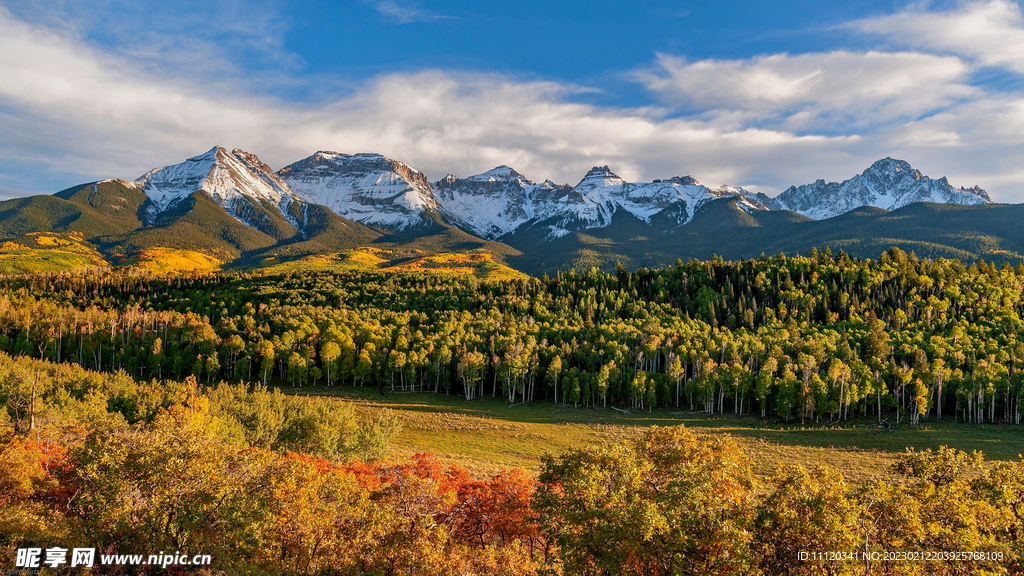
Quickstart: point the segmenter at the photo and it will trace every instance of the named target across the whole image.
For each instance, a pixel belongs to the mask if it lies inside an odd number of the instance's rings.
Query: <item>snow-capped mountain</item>
[[[574,230],[608,226],[617,210],[623,210],[638,219],[649,224],[659,214],[672,214],[669,224],[676,226],[684,225],[692,219],[697,209],[704,203],[726,197],[737,197],[742,208],[749,211],[759,211],[768,209],[742,189],[729,187],[712,188],[702,185],[690,176],[676,177],[645,183],[628,183],[613,173],[608,166],[592,168],[567,196],[561,198],[544,223],[549,226],[551,236],[557,237]]]
[[[656,215],[673,206],[673,225],[681,225],[691,220],[698,206],[707,201],[728,196],[739,196],[745,209],[762,210],[767,209],[740,188],[707,188],[689,176],[655,181],[651,183],[627,183],[605,166],[592,168],[576,186],[558,185],[549,180],[537,185],[509,166],[500,166],[482,174],[462,179],[449,175],[434,184],[436,201],[440,212],[450,221],[482,237],[494,239],[524,227],[543,226],[551,237],[561,236],[571,231],[608,226],[616,212],[622,210],[647,223]]]
[[[482,237],[493,239],[514,231],[539,216],[548,213],[557,199],[570,193],[571,187],[549,181],[534,183],[515,170],[507,166],[500,166],[481,174],[462,179],[450,174],[434,184],[434,195],[440,212],[449,221]]]
[[[404,163],[386,158],[378,154],[345,154],[322,151],[279,170],[278,175],[297,196],[308,202],[326,206],[339,215],[374,227],[393,230],[401,230],[421,223],[424,209],[438,209],[431,185],[423,174]]]
[[[217,147],[176,165],[152,170],[139,179],[125,184],[142,190],[149,199],[143,209],[148,223],[198,190],[205,191],[234,218],[257,229],[267,223],[267,206],[276,207],[290,224],[301,230],[308,206],[319,203],[339,215],[383,230],[400,231],[428,222],[426,211],[436,212],[446,221],[480,237],[495,240],[527,229],[551,239],[576,231],[608,226],[619,211],[664,231],[689,223],[703,204],[722,198],[734,197],[746,211],[791,210],[815,219],[829,218],[865,205],[892,210],[918,201],[975,205],[992,201],[981,188],[953,188],[945,178],[931,180],[905,162],[888,158],[878,161],[861,174],[841,183],[818,182],[790,188],[775,198],[731,186],[707,187],[688,175],[642,183],[629,183],[612,172],[608,166],[593,167],[576,186],[560,185],[548,180],[538,184],[506,165],[463,179],[450,174],[432,185],[421,172],[404,163],[376,154],[345,154],[322,151],[275,172],[251,153]]]
[[[974,206],[992,202],[981,188],[953,188],[944,177],[934,181],[900,160],[882,159],[855,177],[840,183],[819,182],[790,189],[775,198],[731,186],[707,187],[688,175],[631,184],[604,165],[593,168],[575,185],[532,180],[505,164],[470,177],[447,176],[433,183],[411,166],[379,155],[320,152],[276,172],[251,153],[217,147],[183,162],[151,170],[137,180],[104,180],[72,186],[54,194],[6,201],[0,225],[6,240],[38,232],[80,234],[105,256],[123,261],[126,252],[158,247],[199,251],[245,267],[361,248],[383,240],[407,254],[439,250],[481,248],[497,256],[513,254],[519,268],[534,274],[621,261],[630,266],[661,266],[681,258],[719,255],[733,259],[764,253],[805,253],[813,247],[841,246],[848,254],[863,258],[877,257],[880,243],[921,250],[929,259],[950,254],[1000,258],[1018,248],[1013,232],[1024,214],[1024,205]],[[900,210],[901,218],[888,217],[883,210],[868,210],[838,227],[791,214],[790,210],[821,220],[869,205],[892,210],[920,202],[964,205],[953,207],[926,205]],[[996,239],[980,251],[972,239],[985,235]],[[482,242],[482,238],[504,242],[517,253]]]
[[[278,208],[287,219],[289,212],[288,207],[296,199],[288,187],[271,169],[254,155],[238,149],[229,152],[221,147],[214,147],[206,153],[178,164],[152,170],[131,184],[141,188],[149,200],[144,208],[147,220],[151,222],[161,213],[175,206],[195,192],[202,190],[206,192],[229,213],[248,225],[253,226],[253,222],[246,222],[246,215],[251,213],[249,202],[261,205],[268,203]]]
[[[927,177],[904,161],[886,158],[876,162],[861,174],[840,183],[818,180],[812,184],[791,187],[773,199],[761,194],[757,195],[761,203],[774,210],[791,210],[815,219],[824,219],[839,215],[862,206],[872,206],[892,210],[917,202],[927,202],[961,204],[979,204],[992,203],[989,195],[978,186],[971,188],[956,188],[949,184],[945,177],[935,180]]]
[[[758,211],[766,208],[741,189],[704,187],[688,176],[639,184],[627,183],[605,167],[592,169],[576,187],[557,184],[549,180],[537,184],[513,168],[503,165],[478,175],[462,178],[450,174],[431,185],[421,172],[404,163],[376,154],[345,154],[322,151],[279,170],[278,175],[297,196],[307,202],[325,205],[340,216],[382,229],[401,230],[424,223],[424,211],[430,210],[438,213],[447,221],[483,238],[494,239],[543,222],[551,236],[557,237],[571,231],[608,225],[617,210],[622,209],[650,224],[653,215],[672,205],[683,215],[675,224],[686,224],[702,202],[726,196],[739,196],[745,208]]]

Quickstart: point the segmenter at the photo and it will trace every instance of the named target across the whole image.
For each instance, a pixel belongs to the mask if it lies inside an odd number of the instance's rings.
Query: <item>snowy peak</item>
[[[890,174],[909,173],[913,174],[918,178],[922,177],[921,173],[913,168],[906,160],[895,159],[887,157],[876,161],[863,173],[886,173]]]
[[[221,147],[215,147],[204,154],[188,159],[182,163],[152,170],[135,182],[142,190],[150,201],[147,207],[147,215],[150,220],[195,192],[205,191],[232,215],[238,210],[238,203],[244,199],[260,204],[266,201],[283,208],[291,201],[292,197],[287,185],[276,176],[269,167],[253,154],[237,149],[230,152]]]
[[[277,174],[299,197],[308,202],[325,205],[339,215],[376,227],[400,230],[423,222],[423,211],[438,209],[432,187],[423,173],[402,162],[386,158],[379,154],[345,154],[334,152],[321,151],[284,168]]]
[[[478,175],[468,177],[466,180],[482,182],[495,181],[503,181],[522,180],[529,183],[529,181],[520,173],[510,167],[505,165],[501,165],[493,169]]]
[[[767,200],[766,204],[773,209],[789,209],[816,219],[830,218],[863,206],[872,206],[892,210],[917,202],[928,202],[962,204],[977,204],[992,203],[988,194],[978,186],[971,188],[956,188],[949,184],[945,177],[935,180],[926,176],[905,161],[891,158],[885,158],[875,162],[862,173],[841,183],[827,183],[820,179],[812,184],[791,187],[775,198]]]
[[[908,162],[887,157],[874,163],[860,175],[861,178],[874,184],[877,191],[884,192],[915,182],[929,179],[919,171],[911,167]],[[945,182],[944,176],[939,182]]]
[[[510,167],[503,165],[481,174],[461,179],[450,174],[434,184],[435,196],[439,211],[447,220],[482,237],[493,239],[513,231],[534,217],[535,212],[534,197],[545,185],[538,186]]]
[[[172,204],[201,189],[205,181],[216,165],[217,157],[224,149],[215,147],[204,154],[190,158],[179,164],[154,169],[148,172],[136,181],[150,200],[155,204],[155,212],[163,211]]]
[[[611,171],[607,165],[600,167],[594,167],[589,171],[575,188],[578,190],[583,190],[592,189],[600,187],[609,187],[620,186],[626,183],[625,181]]]

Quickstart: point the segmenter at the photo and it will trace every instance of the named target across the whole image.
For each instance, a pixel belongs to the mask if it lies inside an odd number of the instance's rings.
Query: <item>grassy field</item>
[[[286,393],[336,396],[355,403],[361,410],[392,409],[405,421],[405,427],[392,450],[392,458],[403,459],[417,452],[433,451],[443,460],[461,465],[478,475],[486,475],[507,467],[519,467],[538,472],[544,453],[559,454],[569,447],[624,440],[648,426],[684,425],[702,432],[733,435],[744,447],[758,476],[768,476],[779,463],[798,463],[810,467],[822,462],[841,471],[850,482],[861,483],[888,477],[888,466],[909,447],[934,449],[945,445],[969,451],[981,450],[988,459],[1015,460],[1024,452],[1024,427],[997,425],[976,426],[947,422],[898,427],[892,430],[875,427],[871,422],[852,422],[841,428],[822,429],[814,425],[782,424],[753,417],[711,416],[665,409],[625,414],[609,409],[576,408],[545,402],[510,407],[506,401],[490,398],[467,401],[461,397],[430,394],[390,394],[383,398],[375,388],[283,388]]]

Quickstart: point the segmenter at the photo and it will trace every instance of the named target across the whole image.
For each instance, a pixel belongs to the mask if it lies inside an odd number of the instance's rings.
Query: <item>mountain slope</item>
[[[209,253],[224,261],[229,261],[239,257],[245,253],[270,247],[287,238],[278,238],[245,223],[225,211],[219,202],[204,191],[200,190],[176,201],[167,209],[160,212],[150,224],[142,228],[120,234],[94,237],[89,240],[99,247],[102,252],[114,255],[131,253],[148,248],[159,247],[194,250]],[[274,229],[279,232],[287,232],[287,229]],[[293,227],[292,236],[298,235]]]
[[[121,180],[112,179],[78,186],[58,192],[53,196],[75,203],[89,214],[88,218],[98,218],[113,229],[132,229],[142,225],[141,207],[146,203],[147,197],[136,183]]]
[[[930,258],[957,258],[968,262],[979,259],[1015,264],[1024,261],[1024,229],[1019,223],[1024,220],[1024,205],[915,203],[893,211],[872,207],[861,207],[840,216],[824,220],[814,220],[791,211],[766,211],[748,212],[740,207],[736,198],[725,198],[703,205],[689,224],[664,234],[650,234],[654,230],[635,218],[618,213],[608,227],[571,233],[550,242],[510,242],[524,255],[508,259],[512,266],[534,275],[575,267],[579,269],[596,266],[610,271],[618,261],[629,268],[665,266],[687,258],[707,259],[715,255],[732,260],[757,257],[762,253],[808,254],[812,248],[842,250],[855,257],[874,258],[892,246]]]
[[[378,238],[379,234],[361,225],[344,219],[324,207],[310,204],[296,197],[273,171],[253,154],[216,147],[205,153],[178,164],[152,170],[136,181],[109,180],[73,187],[51,196],[37,196],[0,203],[0,236],[16,237],[35,232],[78,232],[82,241],[116,260],[150,248],[201,251],[226,261],[255,256],[263,251],[287,246],[285,253],[296,256],[363,245]]]
[[[699,254],[721,253],[722,246],[738,242],[741,251],[762,242],[776,227],[767,225],[760,219],[804,222],[810,219],[790,213],[749,210],[740,197],[724,197],[703,202],[694,209],[688,224],[669,228],[653,226],[626,210],[618,210],[611,215],[608,226],[572,231],[553,239],[545,237],[542,230],[507,236],[502,238],[524,255],[508,259],[512,266],[531,274],[553,273],[570,268],[585,269],[594,266],[607,270],[614,269],[618,261],[628,268],[664,266]],[[789,213],[793,218],[782,219],[771,216]]]
[[[0,236],[18,236],[34,232],[78,232],[88,237],[122,232],[141,226],[138,213],[146,198],[132,183],[118,180],[109,180],[72,187],[51,196],[45,195],[21,198],[0,202]]]
[[[841,249],[854,256],[873,258],[891,246],[898,246],[907,252],[914,251],[921,257],[938,258],[957,258],[967,261],[983,258],[992,261],[1021,262],[1024,257],[1024,232],[1019,224],[1024,218],[1024,205],[977,204],[965,205],[930,203],[914,203],[891,212],[871,207],[863,207],[831,219],[812,222],[781,231],[777,238],[765,247],[767,252],[806,253],[813,247],[830,246],[833,251]]]
[[[181,163],[151,170],[136,181],[107,180],[73,187],[51,196],[23,198],[0,203],[0,235],[12,252],[12,261],[22,267],[43,248],[29,235],[41,233],[62,235],[62,244],[45,255],[52,262],[144,262],[162,254],[198,269],[220,266],[241,268],[280,264],[313,255],[339,254],[365,248],[384,255],[388,267],[445,267],[458,262],[505,264],[536,274],[574,267],[661,266],[680,258],[720,256],[732,259],[779,252],[794,253],[827,246],[871,258],[893,244],[923,256],[1024,260],[1024,236],[1019,227],[1024,207],[993,205],[982,189],[952,188],[945,179],[931,180],[902,161],[885,158],[846,182],[793,187],[774,199],[729,186],[707,187],[688,176],[630,184],[603,165],[592,169],[574,186],[532,181],[507,165],[465,179],[450,175],[431,185],[422,172],[377,154],[317,153],[276,173],[252,153],[216,147]]]

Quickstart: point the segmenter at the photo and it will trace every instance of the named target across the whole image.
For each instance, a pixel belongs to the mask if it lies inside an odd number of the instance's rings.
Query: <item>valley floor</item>
[[[811,468],[822,462],[841,472],[848,481],[858,484],[889,477],[889,466],[909,447],[934,450],[944,445],[966,451],[981,450],[988,460],[1013,460],[1024,452],[1024,428],[1010,425],[973,425],[948,421],[922,423],[915,427],[903,425],[890,429],[879,427],[872,420],[852,420],[830,429],[812,422],[783,424],[769,419],[715,415],[662,408],[647,412],[631,411],[628,415],[607,407],[600,409],[557,405],[547,401],[511,406],[501,398],[487,398],[468,401],[461,397],[423,393],[390,393],[382,397],[376,388],[330,387],[284,388],[283,393],[337,397],[355,403],[360,410],[373,411],[388,408],[404,420],[404,429],[392,446],[391,458],[402,461],[419,452],[434,452],[443,461],[457,464],[480,476],[493,474],[502,468],[522,467],[536,474],[544,454],[557,455],[572,447],[623,440],[649,426],[673,426],[682,424],[696,431],[731,435],[739,440],[752,460],[756,476],[765,478],[780,464],[800,464]]]

